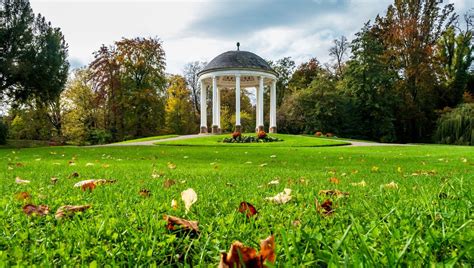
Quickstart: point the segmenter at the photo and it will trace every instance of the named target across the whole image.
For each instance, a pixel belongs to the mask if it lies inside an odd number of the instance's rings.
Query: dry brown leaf
[[[245,246],[241,242],[237,241],[233,242],[228,253],[221,253],[221,260],[218,268],[245,267],[265,267],[265,261],[272,263],[274,263],[276,258],[275,251],[275,246],[274,237],[273,235],[264,240],[261,240],[260,247],[260,253],[257,254],[256,250],[250,247]]]
[[[349,192],[342,192],[336,189],[334,190],[320,190],[318,193],[318,195],[337,196],[336,197],[340,198],[338,197],[348,196],[349,194]]]
[[[58,178],[56,177],[51,177],[51,182],[52,184],[56,184],[58,180]]]
[[[44,216],[48,214],[49,214],[49,207],[45,205],[42,205],[36,206],[32,204],[28,204],[22,207],[24,213],[30,216],[31,215],[35,215]]]
[[[22,201],[22,200],[26,200],[31,198],[30,194],[27,192],[21,192],[17,194],[16,195],[16,199]]]
[[[169,188],[173,185],[177,183],[173,180],[169,179],[165,180],[163,183],[163,187],[165,188]]]
[[[167,229],[171,231],[178,230],[178,228],[181,228],[185,230],[193,232],[198,233],[199,231],[198,221],[190,221],[186,220],[176,217],[168,215],[164,215],[164,220],[167,221]]]
[[[84,191],[89,190],[91,193],[96,187],[96,186],[95,182],[89,182],[87,183],[86,183],[82,185],[81,186],[81,190]]]
[[[71,174],[68,178],[78,178],[79,177],[79,173],[77,172],[75,172]]]
[[[268,197],[264,199],[280,204],[282,204],[286,203],[292,199],[291,194],[291,192],[292,190],[288,188],[285,188],[283,192],[279,193],[276,195],[272,197]]]
[[[332,206],[333,204],[331,200],[330,199],[326,199],[321,205],[317,199],[315,201],[316,205],[316,209],[318,213],[324,216],[328,216],[334,213],[334,210]]]
[[[336,184],[339,184],[340,182],[340,180],[338,178],[334,177],[333,177],[329,179],[329,182]]]
[[[19,184],[28,184],[31,182],[28,180],[24,180],[19,177],[16,177],[15,180],[16,183]]]
[[[18,167],[22,167],[25,165],[23,163],[19,162],[15,164],[17,168]]]
[[[354,182],[350,184],[353,186],[358,186],[365,187],[367,185],[365,181],[366,180],[363,180],[359,182]]]
[[[72,216],[77,212],[82,212],[90,208],[92,206],[90,205],[76,205],[78,206],[70,205],[64,205],[66,206],[62,206],[56,211],[55,216],[56,219],[60,219],[64,217],[67,217]]]
[[[238,211],[241,213],[245,213],[246,217],[249,218],[250,218],[258,213],[255,207],[251,204],[247,202],[243,201],[242,203],[241,201]]]
[[[398,189],[398,184],[393,181],[387,184],[382,185],[382,188],[397,189]]]
[[[192,188],[188,188],[188,189],[182,192],[181,195],[182,199],[185,204],[186,213],[187,213],[192,205],[196,202],[198,198],[196,193]]]
[[[173,162],[168,162],[167,165],[169,169],[176,169],[176,164],[172,163]]]
[[[141,195],[143,197],[150,197],[151,195],[151,191],[147,189],[142,189],[139,191],[139,195]]]
[[[171,206],[175,211],[178,207],[178,203],[174,198],[171,202]]]

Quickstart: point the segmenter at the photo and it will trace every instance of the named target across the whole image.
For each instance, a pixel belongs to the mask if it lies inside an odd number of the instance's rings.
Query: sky
[[[102,44],[111,45],[122,38],[147,37],[157,37],[162,40],[166,55],[167,63],[166,72],[176,74],[181,74],[186,63],[194,61],[209,61],[221,53],[236,49],[236,41],[241,43],[240,49],[253,52],[268,60],[276,60],[290,55],[298,65],[314,56],[323,63],[329,61],[329,49],[334,39],[344,34],[350,41],[366,22],[373,19],[378,14],[385,14],[386,9],[393,0],[155,0],[127,1],[97,0],[29,0],[34,12],[43,14],[55,27],[60,27],[69,45],[69,60],[72,68],[80,67],[88,64],[93,58],[93,52],[99,49]],[[462,14],[473,7],[471,0],[448,0],[454,4],[457,14]]]

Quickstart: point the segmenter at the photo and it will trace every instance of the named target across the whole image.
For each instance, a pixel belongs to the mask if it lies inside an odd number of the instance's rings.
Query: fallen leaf
[[[168,162],[167,165],[169,169],[176,169],[176,164],[172,163],[173,162]]]
[[[96,187],[96,185],[94,181],[87,183],[81,185],[81,190],[84,191],[89,190],[91,193]]]
[[[198,221],[190,221],[186,220],[176,217],[168,215],[164,215],[164,220],[167,221],[167,229],[171,231],[178,230],[177,228],[181,228],[185,230],[193,232],[198,233],[199,231]]]
[[[271,155],[270,158],[276,158],[278,156],[274,155]]]
[[[36,206],[32,204],[28,204],[24,206],[23,207],[22,209],[25,214],[30,215],[35,215],[44,216],[48,214],[49,212],[49,207],[45,205],[42,205]]]
[[[375,166],[372,166],[371,171],[372,172],[378,172],[379,171],[379,167]]]
[[[28,180],[24,180],[19,177],[16,177],[15,180],[16,183],[19,184],[28,184],[31,182]]]
[[[16,199],[19,200],[25,200],[30,199],[31,196],[30,195],[28,192],[21,192],[17,194],[16,195]]]
[[[382,185],[383,188],[398,189],[398,184],[393,181],[387,184]]]
[[[68,178],[78,178],[79,177],[79,173],[77,172],[72,173],[71,176],[70,174]]]
[[[197,195],[195,191],[191,188],[188,188],[188,189],[182,192],[181,195],[182,199],[185,204],[186,213],[188,212],[190,208],[197,200]]]
[[[173,180],[169,179],[168,179],[163,182],[163,186],[164,188],[168,188],[177,183]]]
[[[267,163],[264,163],[259,165],[260,167],[264,167],[268,165]]]
[[[16,162],[16,167],[22,167],[25,165],[23,163],[19,162],[17,164]]]
[[[247,161],[247,162],[244,163],[246,164],[252,164],[252,162],[251,161]]]
[[[171,202],[171,206],[175,211],[178,207],[178,203],[174,198]]]
[[[76,188],[82,187],[82,185],[90,183],[94,183],[96,181],[93,179],[89,179],[91,180],[86,180],[80,181],[75,184],[74,185],[75,189]]]
[[[218,268],[242,267],[267,267],[263,264],[267,261],[274,264],[276,258],[275,251],[275,246],[274,237],[273,235],[264,240],[261,240],[260,247],[260,253],[257,254],[257,252],[255,249],[246,246],[242,243],[238,241],[233,242],[228,253],[221,253],[221,260]]]
[[[51,177],[51,182],[52,184],[56,184],[58,180],[58,178],[56,177]]]
[[[367,185],[365,181],[363,180],[359,182],[354,182],[350,184],[353,186],[358,186],[365,187]]]
[[[255,207],[251,204],[247,202],[243,201],[242,203],[241,201],[238,211],[241,213],[245,213],[246,217],[249,218],[250,218],[258,213]]]
[[[288,188],[285,188],[283,192],[279,193],[276,195],[272,197],[268,197],[264,199],[280,204],[282,204],[286,203],[291,200],[291,192],[292,190]]]
[[[318,193],[318,195],[335,196],[339,198],[339,197],[348,196],[349,194],[349,192],[342,192],[336,189],[334,190],[320,190]]]
[[[151,191],[147,189],[142,189],[139,191],[139,195],[144,196],[142,197],[147,197],[151,196]]]
[[[400,166],[397,168],[397,172],[402,173],[402,168]]]
[[[92,163],[85,163],[87,164],[84,166],[88,167],[93,166],[96,164]]]
[[[68,217],[72,216],[76,213],[78,212],[82,212],[90,208],[92,206],[90,205],[76,205],[78,206],[70,205],[64,205],[66,206],[62,206],[56,211],[55,216],[56,219],[60,219],[64,217]]]
[[[268,185],[275,185],[279,184],[279,180],[273,180],[269,182]]]
[[[336,184],[339,184],[340,182],[340,180],[338,178],[334,177],[333,177],[329,179],[329,182]]]
[[[321,205],[317,199],[315,200],[317,212],[322,215],[324,216],[328,216],[334,213],[334,211],[332,207],[332,202],[330,199],[326,199]]]

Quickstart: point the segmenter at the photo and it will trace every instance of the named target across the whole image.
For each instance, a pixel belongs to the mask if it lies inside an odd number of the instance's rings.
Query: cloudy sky
[[[69,45],[70,63],[74,67],[88,64],[93,58],[92,52],[96,51],[102,44],[109,45],[123,37],[159,37],[163,42],[167,59],[167,73],[181,73],[185,63],[192,61],[210,61],[214,56],[229,50],[234,50],[236,41],[241,42],[241,49],[251,51],[267,59],[275,60],[290,55],[298,64],[314,56],[323,62],[328,61],[328,51],[333,39],[345,34],[350,40],[364,23],[379,14],[383,14],[392,0],[154,0],[141,1],[83,0],[30,0],[34,12],[43,14],[55,26],[61,28]],[[455,3],[457,13],[463,13],[473,6],[471,0],[448,0]]]

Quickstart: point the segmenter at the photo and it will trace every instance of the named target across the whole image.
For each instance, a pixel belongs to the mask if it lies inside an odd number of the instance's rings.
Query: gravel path
[[[100,147],[104,146],[108,147],[117,146],[151,146],[156,143],[168,141],[181,140],[196,138],[204,137],[209,136],[204,134],[194,134],[190,135],[184,135],[176,137],[156,140],[144,141],[140,142],[124,143],[120,143],[101,145],[97,145],[93,147]],[[414,146],[410,144],[404,144],[384,143],[370,142],[356,141],[342,140],[338,140],[341,141],[350,143],[350,145],[341,145],[343,146],[350,147],[373,146],[371,147],[382,146]]]
[[[111,146],[150,146],[155,144],[155,143],[167,141],[182,140],[194,138],[204,137],[208,135],[198,134],[193,134],[191,135],[184,135],[176,137],[163,139],[146,141],[139,142],[121,143],[107,144],[98,146],[106,146],[108,147]]]

